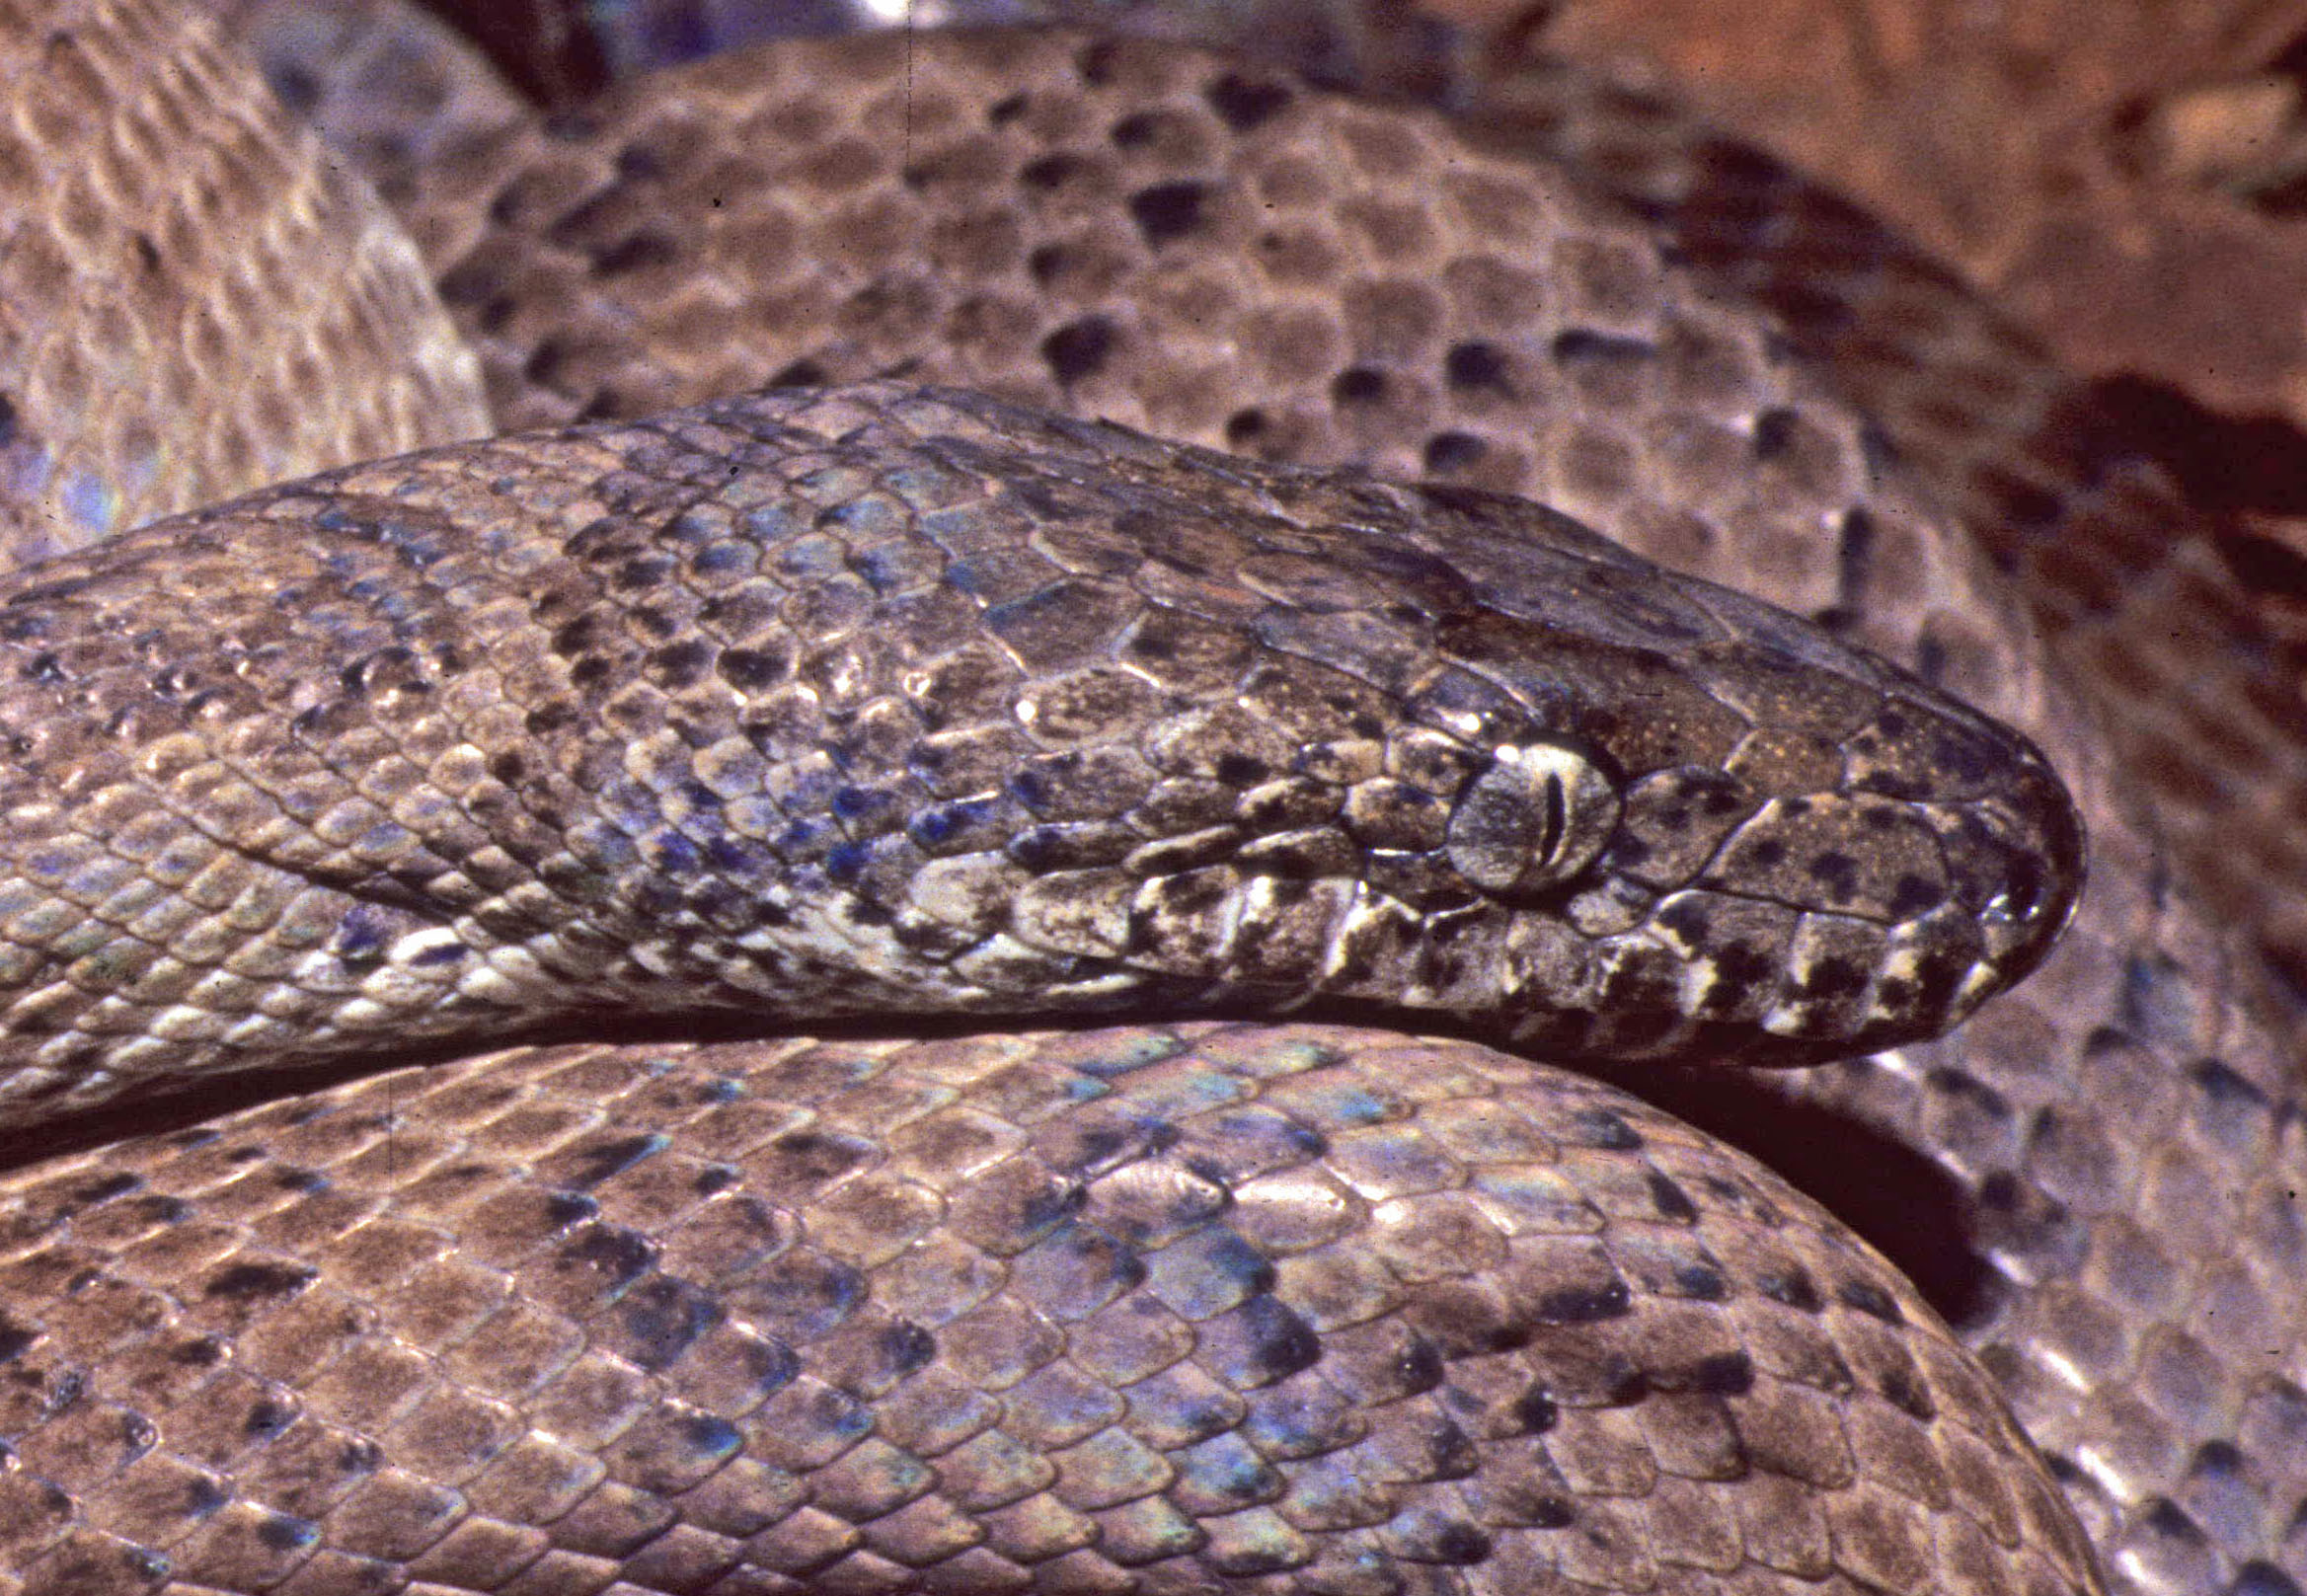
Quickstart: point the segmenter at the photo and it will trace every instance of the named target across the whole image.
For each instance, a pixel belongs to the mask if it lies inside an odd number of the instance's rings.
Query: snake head
[[[671,1019],[732,1010],[765,1025],[843,1017],[1376,1008],[1445,1019],[1565,1057],[1805,1060],[1935,1034],[2038,961],[2071,909],[2082,870],[2075,810],[2026,740],[1789,615],[1649,566],[1547,507],[1500,496],[1259,466],[971,397],[883,385],[839,394],[755,395],[630,425],[581,427],[357,466],[137,534],[0,585],[0,1097],[95,1097],[118,1082],[566,1026],[614,1011]]]

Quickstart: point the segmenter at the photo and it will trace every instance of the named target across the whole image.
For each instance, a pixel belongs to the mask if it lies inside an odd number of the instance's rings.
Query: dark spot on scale
[[[1808,1272],[1799,1265],[1789,1264],[1782,1269],[1766,1271],[1755,1277],[1755,1289],[1767,1299],[1802,1312],[1815,1314],[1824,1307],[1823,1300]]]
[[[1230,752],[1220,756],[1215,765],[1216,778],[1230,786],[1247,787],[1265,780],[1270,771],[1266,763],[1252,756],[1235,752]]]
[[[311,1266],[264,1263],[241,1263],[228,1266],[211,1276],[202,1295],[212,1299],[250,1300],[287,1297],[297,1294],[316,1278],[319,1271]]]
[[[1557,364],[1596,366],[1641,362],[1657,353],[1654,345],[1641,339],[1603,334],[1583,329],[1574,329],[1557,335],[1549,350]]]
[[[1856,996],[1864,990],[1866,983],[1866,972],[1850,959],[1831,957],[1819,961],[1801,984],[1799,990],[1802,996],[1812,999],[1833,1000]]]
[[[21,673],[26,679],[46,684],[60,683],[66,679],[58,656],[52,652],[41,652],[21,666]]]
[[[614,1349],[643,1371],[658,1374],[675,1363],[697,1340],[721,1324],[726,1315],[716,1295],[690,1283],[659,1274],[640,1281],[617,1301],[617,1328],[621,1332]]]
[[[1480,460],[1487,450],[1483,438],[1463,431],[1449,430],[1432,435],[1426,440],[1422,453],[1423,469],[1429,474],[1444,475],[1469,469]]]
[[[1912,1369],[1894,1368],[1884,1373],[1880,1384],[1881,1396],[1919,1421],[1927,1423],[1936,1418],[1936,1406],[1927,1388],[1921,1384],[1918,1375]]]
[[[1905,1324],[1904,1316],[1896,1302],[1880,1287],[1869,1281],[1853,1279],[1839,1284],[1836,1293],[1837,1300],[1846,1306],[1890,1325]]]
[[[1415,1395],[1435,1389],[1441,1384],[1445,1371],[1445,1363],[1440,1348],[1423,1334],[1418,1334],[1397,1361],[1396,1370],[1402,1395]]]
[[[1069,385],[1095,375],[1105,364],[1116,343],[1116,330],[1111,319],[1089,315],[1055,329],[1042,340],[1038,351],[1053,376],[1061,385]]]
[[[1686,1193],[1673,1181],[1660,1172],[1653,1171],[1647,1179],[1653,1204],[1661,1218],[1680,1223],[1693,1223],[1699,1218],[1699,1210]]]
[[[1783,408],[1772,408],[1759,413],[1753,419],[1751,436],[1754,458],[1759,462],[1767,462],[1785,454],[1792,445],[1799,425],[1799,418],[1793,411]]]
[[[1056,153],[1030,161],[1019,169],[1019,181],[1030,189],[1045,191],[1056,190],[1088,168],[1088,163],[1080,157],[1064,153]]]
[[[186,1516],[195,1520],[205,1518],[232,1499],[230,1491],[212,1476],[200,1475],[192,1478],[187,1484],[183,1507]]]
[[[1542,1385],[1533,1385],[1513,1405],[1512,1413],[1525,1434],[1542,1434],[1552,1430],[1559,1421],[1560,1408],[1552,1394]]]
[[[1615,1280],[1597,1287],[1566,1288],[1542,1294],[1534,1304],[1534,1316],[1541,1324],[1560,1325],[1598,1323],[1625,1317],[1632,1309],[1631,1294],[1624,1282]]]
[[[1158,113],[1142,112],[1124,116],[1115,122],[1109,132],[1109,138],[1116,148],[1131,150],[1145,147],[1156,141],[1164,119]]]
[[[1693,944],[1704,942],[1711,929],[1712,921],[1708,907],[1701,899],[1686,896],[1671,901],[1658,912],[1655,918],[1660,927]]]
[[[668,1138],[659,1134],[641,1133],[579,1148],[570,1155],[566,1182],[579,1189],[588,1189],[664,1149]]]
[[[281,1514],[269,1514],[260,1522],[256,1531],[258,1540],[269,1549],[281,1552],[295,1551],[312,1546],[319,1540],[319,1528],[311,1522]]]
[[[1690,1300],[1716,1302],[1727,1300],[1730,1293],[1729,1283],[1718,1267],[1703,1263],[1680,1264],[1672,1271],[1672,1284],[1676,1293]]]
[[[591,274],[598,278],[609,278],[676,261],[681,253],[674,241],[659,233],[644,230],[591,253]]]
[[[589,1272],[599,1278],[605,1291],[614,1292],[630,1284],[654,1264],[657,1249],[646,1236],[625,1228],[597,1222],[586,1225],[555,1254],[555,1263],[566,1270]]]
[[[1234,412],[1227,418],[1222,429],[1228,447],[1238,450],[1246,449],[1266,433],[1269,424],[1263,413],[1253,407]]]
[[[1786,851],[1784,843],[1776,839],[1766,838],[1755,843],[1746,853],[1746,861],[1754,866],[1765,869],[1771,869],[1784,862]]]
[[[883,1332],[881,1349],[890,1371],[898,1377],[909,1375],[929,1365],[937,1357],[938,1345],[936,1338],[928,1330],[914,1323],[901,1321],[889,1327]]]
[[[1445,1418],[1426,1435],[1427,1469],[1432,1480],[1468,1479],[1478,1471],[1480,1458],[1475,1444],[1462,1427]]]
[[[1375,404],[1384,398],[1387,388],[1387,376],[1383,371],[1372,367],[1359,365],[1346,368],[1333,378],[1330,391],[1334,403],[1345,405]]]
[[[722,651],[716,667],[719,675],[731,687],[746,693],[762,691],[782,681],[790,671],[790,661],[783,653],[745,648],[730,648]]]
[[[1445,378],[1449,386],[1460,391],[1491,390],[1503,394],[1511,393],[1506,378],[1506,361],[1503,353],[1492,344],[1477,341],[1468,341],[1452,345],[1444,357]]]
[[[19,411],[11,396],[0,392],[0,448],[11,446],[18,440],[20,419]]]
[[[1239,133],[1254,129],[1284,110],[1294,98],[1292,91],[1283,85],[1266,80],[1253,80],[1228,72],[1213,82],[1205,92],[1205,99],[1232,131]]]
[[[1857,890],[1857,863],[1849,854],[1829,849],[1816,854],[1807,867],[1807,874],[1823,888],[1834,903],[1847,903]]]
[[[1635,1151],[1645,1145],[1642,1135],[1618,1113],[1611,1109],[1598,1107],[1580,1110],[1574,1118],[1574,1123],[1586,1139],[1585,1146],[1604,1151]]]
[[[546,1200],[544,1213],[547,1222],[554,1230],[558,1231],[597,1216],[598,1204],[595,1199],[568,1192],[554,1192]]]
[[[190,1339],[169,1351],[169,1362],[183,1364],[187,1368],[215,1368],[224,1361],[224,1338],[219,1335],[194,1335]]]
[[[803,357],[790,362],[769,377],[766,386],[772,388],[810,387],[823,385],[828,379],[824,368],[814,359]]]
[[[1127,206],[1145,243],[1156,248],[1200,229],[1207,192],[1205,186],[1197,182],[1182,181],[1151,186],[1130,196]]]
[[[648,655],[645,668],[654,683],[670,691],[686,689],[701,680],[712,657],[712,649],[705,644],[694,640],[667,646]]]
[[[2198,1546],[2208,1544],[2201,1530],[2180,1506],[2166,1497],[2158,1497],[2145,1516],[2146,1525],[2157,1534],[2190,1546]]]
[[[1640,1367],[1620,1359],[1604,1372],[1602,1400],[1606,1406],[1631,1406],[1646,1401],[1653,1395],[1653,1385],[1648,1372]]]
[[[1441,1526],[1435,1534],[1427,1550],[1434,1560],[1449,1565],[1471,1565],[1485,1560],[1491,1555],[1492,1545],[1490,1537],[1476,1526],[1459,1521],[1451,1521]]]
[[[985,117],[988,125],[998,127],[1008,125],[1024,115],[1029,106],[1029,98],[1021,91],[1002,98],[986,109]]]
[[[267,1400],[261,1400],[252,1405],[243,1420],[242,1429],[244,1434],[253,1439],[267,1439],[276,1436],[286,1429],[297,1417],[296,1410],[285,1405]]]
[[[1311,1327],[1290,1308],[1270,1295],[1248,1298],[1236,1311],[1243,1320],[1257,1385],[1270,1384],[1314,1365],[1322,1358],[1321,1340]]]
[[[1746,1394],[1753,1387],[1754,1369],[1749,1355],[1740,1349],[1707,1356],[1692,1367],[1686,1389],[1697,1394],[1728,1397]]]
[[[1907,919],[1926,913],[1940,906],[1946,899],[1945,889],[1940,883],[1909,874],[1902,874],[1894,884],[1887,906],[1888,913],[1895,919]]]
[[[2241,1106],[2264,1110],[2269,1102],[2267,1093],[2220,1060],[2205,1058],[2193,1065],[2189,1073],[2193,1085],[2215,1103],[2224,1106]]]
[[[1926,1078],[1930,1089],[1946,1098],[1960,1101],[1968,1111],[1978,1113],[1998,1122],[2009,1122],[2013,1116],[2013,1109],[2008,1098],[1969,1073],[1943,1066],[1932,1070]]]

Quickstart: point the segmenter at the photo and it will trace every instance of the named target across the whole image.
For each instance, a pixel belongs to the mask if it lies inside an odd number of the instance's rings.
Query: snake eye
[[[1570,880],[1590,864],[1614,830],[1622,807],[1617,788],[1598,766],[1576,750],[1556,743],[1497,746],[1491,763],[1461,791],[1447,825],[1446,846],[1451,864],[1464,879],[1493,895],[1530,893]]]

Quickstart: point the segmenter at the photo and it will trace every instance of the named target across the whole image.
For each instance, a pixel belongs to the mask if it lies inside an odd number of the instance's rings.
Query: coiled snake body
[[[1565,268],[1535,313],[1456,253],[1452,316],[1532,324],[1371,334],[1435,346],[1466,389],[1505,386],[1522,342],[1617,405],[1533,419],[1580,514],[1705,558],[1838,524],[1846,621],[2029,726],[2092,822],[2097,874],[2080,907],[2076,813],[2034,745],[1782,612],[1624,556],[1567,514],[1477,490],[1264,467],[943,389],[808,388],[355,465],[42,563],[1,588],[0,1113],[84,1135],[125,1100],[178,1128],[23,1168],[0,1198],[0,1590],[50,1591],[1697,1590],[2100,1588],[2069,1495],[2114,1576],[2139,1588],[2282,1588],[2298,1480],[2296,1141],[2277,1050],[2065,694],[1963,551],[1878,474],[1861,427],[1781,367],[1764,330],[1698,299],[1571,200],[1534,200],[1428,125],[1309,102],[1313,130],[1395,166],[1443,150],[1477,234],[1529,230]],[[1798,1062],[1890,1048],[1823,1083],[1973,1179],[2010,1291],[1980,1318],[1983,1375],[1907,1285],[1782,1184],[1631,1099],[1463,1041],[1222,1019],[1065,1032],[919,1030],[905,1016],[1239,1014],[1311,1005],[1331,1018],[1404,1009],[1559,1059]],[[595,242],[627,195],[567,191],[593,149],[647,184],[697,152],[604,115],[531,156],[485,205],[499,231],[437,247],[447,285],[510,348],[529,315],[506,252],[530,220],[607,280],[680,250]],[[964,143],[1162,80],[1226,122],[1265,123],[1289,101],[1199,56],[1036,34],[994,43],[1036,87],[984,92]],[[399,1073],[186,1129],[182,1100],[214,1082],[533,1033],[561,1044]],[[983,345],[1063,380],[1105,380],[1137,329],[1071,306],[1048,336]],[[609,1026],[710,1017],[859,1024],[825,1039],[568,1041]],[[1153,246],[1222,198],[1172,185],[1130,224]],[[1945,1042],[1924,1041],[2038,962],[2072,909],[2076,928],[2037,980]],[[858,151],[819,126],[817,181],[870,193]],[[905,188],[992,168],[907,149]],[[834,319],[844,348],[879,366],[891,326]],[[1002,242],[1047,283],[1095,258]],[[576,334],[531,367],[616,362]],[[1915,574],[1903,604],[1867,590],[1874,560]],[[1192,152],[1180,123],[1133,144]],[[1013,152],[1044,192],[1067,172]],[[2059,1462],[2029,1456],[2005,1401]]]

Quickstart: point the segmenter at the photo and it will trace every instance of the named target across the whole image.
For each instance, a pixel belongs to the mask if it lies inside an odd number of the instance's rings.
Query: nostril
[[[1448,822],[1446,844],[1451,866],[1468,881],[1494,896],[1535,892],[1574,878],[1593,861],[1613,833],[1622,808],[1618,787],[1593,761],[1570,746],[1552,742],[1498,746],[1490,763],[1461,791]]]

